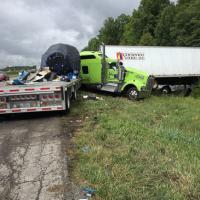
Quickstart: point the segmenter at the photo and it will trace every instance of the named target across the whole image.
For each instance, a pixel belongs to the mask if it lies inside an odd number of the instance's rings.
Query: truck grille
[[[149,77],[147,81],[146,89],[148,90],[152,90],[153,87],[155,82],[155,78],[153,76],[149,76]]]

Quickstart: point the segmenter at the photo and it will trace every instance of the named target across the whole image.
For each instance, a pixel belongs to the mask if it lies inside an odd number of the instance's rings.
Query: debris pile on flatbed
[[[41,69],[34,72],[32,70],[31,72],[27,71],[23,71],[19,72],[19,73],[18,77],[14,78],[13,80],[7,81],[7,84],[10,85],[18,85],[31,84],[35,82],[39,82],[56,81],[64,81],[69,82],[78,78],[78,72],[71,72],[67,74],[59,75],[57,73],[50,70],[49,69],[48,67]]]
[[[80,56],[78,50],[74,47],[70,45],[64,44],[55,44],[48,48],[46,52],[42,56],[40,69],[33,72],[34,71],[23,71],[19,73],[18,77],[11,81],[7,82],[7,84],[14,85],[22,85],[31,83],[35,82],[56,81],[64,81],[68,82],[70,81],[78,78],[80,70]]]

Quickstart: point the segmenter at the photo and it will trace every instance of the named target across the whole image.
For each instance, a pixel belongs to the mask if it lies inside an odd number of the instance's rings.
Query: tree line
[[[102,42],[108,45],[130,45],[153,46],[187,46],[200,47],[200,0],[179,0],[175,3],[168,0],[141,0],[140,4],[138,8],[133,10],[132,15],[128,15],[122,14],[116,18],[110,17],[105,20],[103,25],[99,31],[98,35],[90,40],[84,50],[98,50],[99,46]]]

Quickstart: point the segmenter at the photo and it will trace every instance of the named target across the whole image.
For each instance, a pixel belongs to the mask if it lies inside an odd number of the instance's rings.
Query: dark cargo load
[[[71,72],[74,73],[74,72],[79,73],[80,69],[80,56],[78,50],[74,47],[70,45],[64,44],[55,44],[51,46],[50,46],[47,51],[43,54],[41,61],[41,68],[45,67],[49,67],[51,69],[50,70],[55,72],[59,75],[63,75],[67,74]]]

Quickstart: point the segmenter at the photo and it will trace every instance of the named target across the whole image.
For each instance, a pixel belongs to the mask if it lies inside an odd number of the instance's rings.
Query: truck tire
[[[72,98],[73,100],[77,100],[77,92],[75,88],[74,91],[72,94]]]
[[[66,107],[65,112],[69,112],[70,110],[71,104],[70,100],[70,96],[69,93],[66,93],[66,97],[65,101]]]
[[[186,97],[190,95],[192,91],[192,89],[191,88],[187,88],[184,92],[184,97]]]
[[[128,89],[126,94],[129,100],[134,101],[140,100],[139,99],[139,94],[138,90],[134,87],[132,87]]]
[[[168,86],[164,86],[161,90],[162,95],[169,95],[171,92],[171,88]]]

